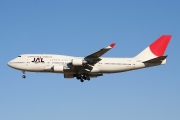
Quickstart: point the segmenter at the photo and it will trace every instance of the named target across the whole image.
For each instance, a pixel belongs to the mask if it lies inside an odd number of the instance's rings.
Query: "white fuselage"
[[[45,72],[58,73],[62,73],[64,74],[64,78],[73,78],[75,77],[82,82],[84,82],[84,80],[90,80],[90,78],[98,77],[99,76],[103,76],[104,73],[115,73],[128,71],[138,69],[155,66],[163,64],[165,64],[167,56],[164,56],[164,53],[169,42],[171,38],[171,35],[163,35],[155,41],[141,52],[139,54],[132,58],[106,58],[100,57],[103,55],[115,46],[115,43],[110,44],[110,45],[95,52],[84,57],[77,57],[61,55],[47,54],[27,54],[21,55],[14,59],[9,62],[8,63],[9,66],[15,69],[20,70],[23,72],[23,78],[27,77],[24,75],[26,71],[31,72]]]
[[[68,64],[70,64],[71,63],[73,59],[83,59],[83,57],[77,57],[61,55],[47,54],[27,54],[19,56],[9,62],[8,61],[8,65],[13,68],[23,71],[36,72],[48,72],[63,73],[66,71],[62,69],[58,69],[57,71],[52,70],[52,67],[57,66],[57,67],[61,67],[68,70]],[[95,73],[114,73],[121,72],[138,69],[148,67],[154,66],[167,63],[166,62],[166,60],[159,64],[160,63],[142,63],[143,59],[133,58],[100,58],[103,60],[101,60],[93,66],[93,68],[90,73],[92,74]],[[75,71],[70,71],[72,70],[68,71],[68,74],[74,74],[77,72]]]

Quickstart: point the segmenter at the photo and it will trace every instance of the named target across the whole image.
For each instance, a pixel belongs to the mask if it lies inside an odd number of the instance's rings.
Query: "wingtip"
[[[109,47],[113,48],[114,47],[116,43],[113,43],[109,45],[111,46]]]

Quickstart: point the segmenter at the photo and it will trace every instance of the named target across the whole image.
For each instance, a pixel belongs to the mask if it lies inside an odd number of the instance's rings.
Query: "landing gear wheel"
[[[85,76],[81,77],[85,80],[87,80],[87,77]]]
[[[79,81],[84,82],[84,80],[82,79]]]
[[[26,78],[25,74],[24,76],[23,74],[22,78]]]
[[[22,71],[23,74],[22,77],[23,78],[25,79],[26,78],[25,71]]]

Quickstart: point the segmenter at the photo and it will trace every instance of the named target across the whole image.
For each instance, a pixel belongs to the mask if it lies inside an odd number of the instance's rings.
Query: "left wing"
[[[96,52],[85,57],[84,60],[86,60],[89,64],[93,65],[102,59],[100,58],[99,57],[103,55],[115,46],[115,43],[113,43],[111,44],[105,48],[103,48]]]
[[[77,62],[76,60],[74,61],[73,59],[72,63],[68,64],[73,67],[71,68],[78,73],[90,73],[92,70],[95,64],[101,60],[100,56],[101,56],[111,49],[115,46],[115,43],[113,43],[111,44],[105,48],[103,48],[96,52],[87,56],[83,59],[77,59]],[[76,63],[78,64],[75,64]]]
[[[108,46],[99,50],[99,51],[93,53],[85,57],[84,60],[88,62],[84,65],[83,71],[81,68],[82,71],[87,72],[88,72],[88,73],[92,71],[94,65],[102,59],[100,57],[103,55],[115,46],[115,43],[113,43]]]
[[[103,48],[96,52],[92,54],[85,57],[86,58],[98,58],[104,54],[115,46],[115,43],[113,43],[111,44],[105,48]]]

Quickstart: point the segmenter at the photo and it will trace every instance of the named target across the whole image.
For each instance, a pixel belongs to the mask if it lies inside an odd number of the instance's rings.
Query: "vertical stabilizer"
[[[135,58],[150,59],[161,56],[163,56],[167,47],[172,36],[170,35],[163,35],[155,41],[149,46],[136,56],[135,57]]]

